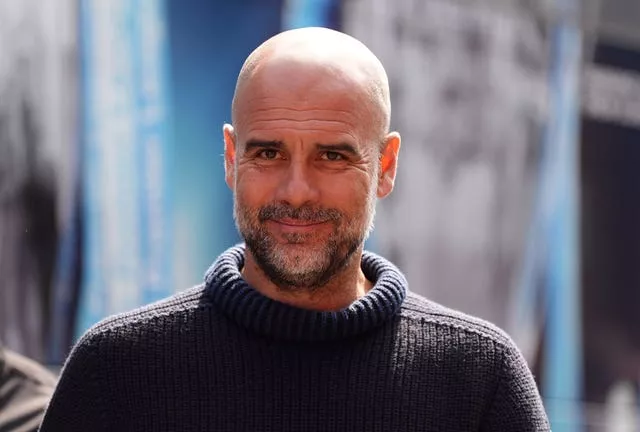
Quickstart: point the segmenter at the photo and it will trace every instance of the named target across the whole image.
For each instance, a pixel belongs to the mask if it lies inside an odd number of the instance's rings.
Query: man
[[[55,386],[55,376],[35,362],[3,347],[0,342],[0,432],[33,432],[37,431],[52,393]]]
[[[386,259],[363,251],[363,244],[372,227],[376,199],[386,197],[393,189],[401,136],[388,132],[390,113],[388,80],[381,64],[367,48],[351,37],[327,29],[309,28],[284,32],[267,41],[249,56],[239,75],[232,108],[232,125],[224,125],[226,182],[233,191],[235,222],[246,243],[224,252],[207,272],[204,284],[169,299],[97,324],[80,340],[68,359],[43,424],[42,431],[202,431],[541,431],[550,429],[532,376],[517,348],[504,333],[487,323],[447,309],[409,292],[404,275]]]

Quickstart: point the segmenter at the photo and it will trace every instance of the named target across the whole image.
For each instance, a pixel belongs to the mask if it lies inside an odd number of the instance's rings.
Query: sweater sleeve
[[[499,379],[496,392],[482,424],[481,431],[486,432],[500,431],[505,432],[535,432],[550,431],[550,425],[539,393],[532,374],[524,358],[516,346],[512,343],[505,348],[501,363]]]
[[[46,411],[40,428],[41,432],[63,431],[67,432],[86,431],[97,432],[110,430],[110,420],[112,420],[105,402],[108,398],[108,388],[103,376],[105,369],[101,365],[95,341],[85,336],[75,346],[66,362],[55,390]]]

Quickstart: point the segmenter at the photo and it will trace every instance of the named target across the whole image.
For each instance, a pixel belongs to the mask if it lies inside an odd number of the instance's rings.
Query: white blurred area
[[[2,298],[0,305],[0,333],[6,345],[33,358],[43,358],[43,327],[48,315],[48,290],[52,275],[55,257],[51,251],[56,240],[54,232],[64,229],[57,221],[68,220],[72,205],[77,163],[75,152],[70,150],[76,143],[77,71],[75,10],[76,2],[72,0],[41,1],[37,0],[0,0],[0,267]],[[50,222],[55,226],[43,228],[47,235],[38,236],[34,243],[26,242],[23,235],[30,219],[37,212],[51,213]],[[19,333],[26,328],[35,337],[26,341]]]

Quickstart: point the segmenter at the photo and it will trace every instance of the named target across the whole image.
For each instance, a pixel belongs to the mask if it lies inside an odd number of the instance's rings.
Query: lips
[[[281,219],[273,220],[273,222],[284,225],[294,227],[310,227],[322,224],[325,221],[308,221],[297,219],[290,219],[284,218],[286,219]]]
[[[294,219],[271,219],[269,222],[278,233],[285,235],[311,235],[326,226],[326,222],[322,221],[322,222]]]

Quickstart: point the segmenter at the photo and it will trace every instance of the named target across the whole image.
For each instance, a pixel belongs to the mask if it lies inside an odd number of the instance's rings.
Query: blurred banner
[[[50,323],[49,307],[55,296],[54,289],[60,276],[57,267],[62,243],[76,225],[78,163],[76,131],[77,57],[75,15],[75,0],[44,2],[34,0],[0,0],[0,337],[7,347],[40,361],[45,360],[47,347],[55,335]],[[77,284],[77,246],[69,242],[66,253],[72,260],[67,287],[71,292]],[[73,311],[64,317],[56,317],[64,328],[73,317]]]
[[[581,2],[574,0],[557,0],[550,25],[552,38],[549,84],[550,107],[545,136],[538,198],[533,227],[529,241],[537,251],[532,255],[526,256],[525,264],[532,260],[540,262],[542,277],[539,272],[525,273],[520,290],[527,292],[532,282],[540,280],[545,293],[545,326],[544,339],[539,351],[543,352],[531,366],[545,373],[538,374],[542,392],[553,430],[560,432],[581,431],[584,425],[582,406],[582,343],[579,236],[578,136],[580,111],[580,86],[584,35],[581,26]],[[522,301],[516,311],[518,315],[530,307],[530,301]]]
[[[640,27],[636,26],[640,19],[640,7],[632,8],[630,4],[615,0],[603,5],[602,18],[603,35],[593,50],[593,63],[585,69],[581,147],[583,228],[582,236],[585,373],[584,394],[593,431],[615,430],[610,425],[619,424],[618,430],[640,430],[640,249],[640,128]],[[623,23],[637,23],[627,27]]]
[[[168,86],[168,42],[164,0],[81,0],[80,5],[80,26],[82,37],[83,111],[84,248],[85,264],[77,336],[107,315],[125,311],[170,295],[174,290],[171,261],[173,248],[171,211],[172,207],[170,160],[172,152],[172,141],[170,137]]]
[[[284,0],[283,9],[282,30],[309,27],[323,27],[335,29],[339,29],[340,23],[341,4],[340,0]]]

